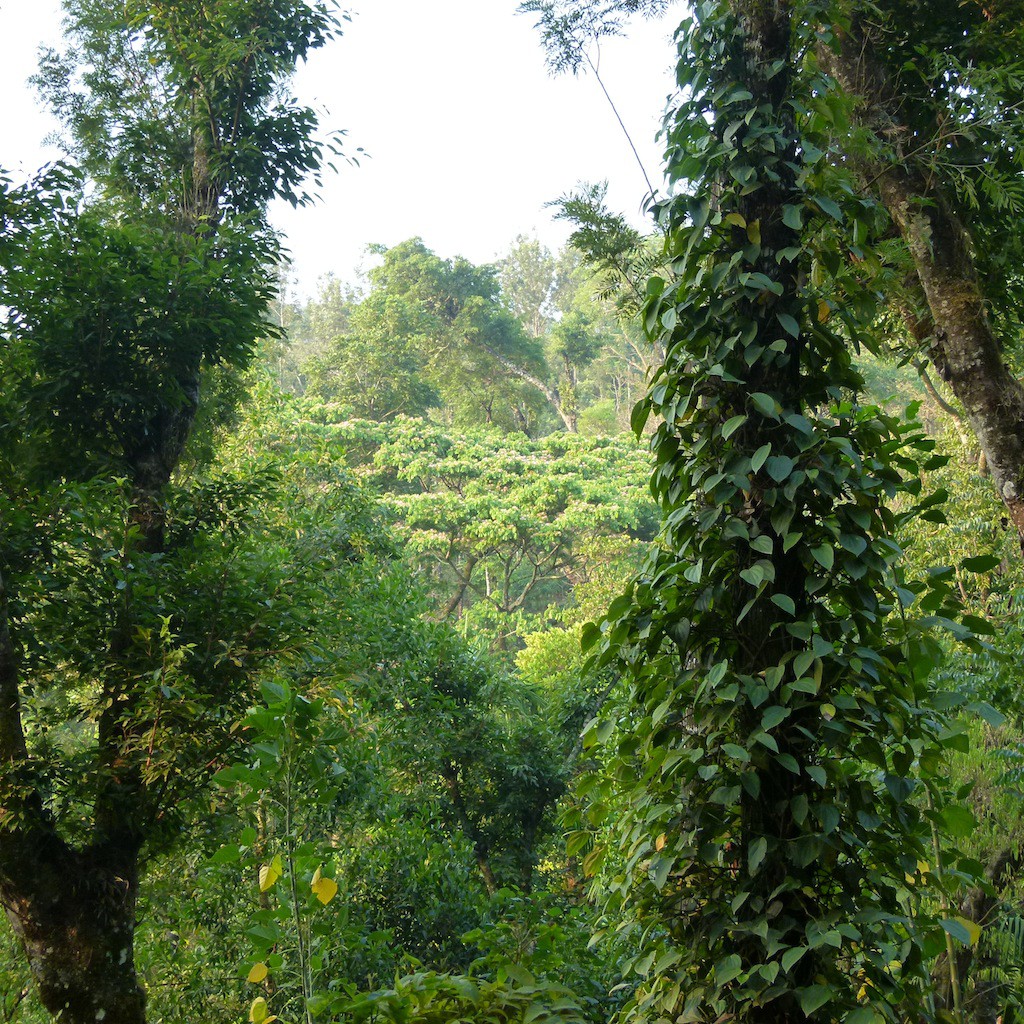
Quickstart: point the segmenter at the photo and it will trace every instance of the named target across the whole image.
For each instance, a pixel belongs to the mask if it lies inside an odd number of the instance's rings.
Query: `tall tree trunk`
[[[0,763],[9,769],[0,832],[0,903],[24,948],[43,1006],[63,1024],[145,1024],[145,994],[138,981],[134,961],[135,915],[139,882],[139,858],[149,819],[148,794],[131,752],[139,727],[134,714],[138,699],[133,676],[133,626],[128,606],[112,627],[109,643],[110,666],[98,681],[103,709],[97,722],[95,771],[98,779],[92,809],[92,837],[77,848],[63,839],[45,804],[45,785],[26,742],[20,707],[20,671],[4,584],[0,576]],[[126,519],[124,559],[130,560],[132,552],[159,553],[166,549],[164,492],[180,460],[199,406],[199,356],[179,374],[180,403],[159,408],[133,451],[126,452],[132,496]]]
[[[1024,548],[1024,389],[1004,362],[1000,345],[985,311],[985,304],[973,257],[972,241],[958,210],[935,178],[913,163],[889,160],[864,168],[909,249],[935,325],[929,356],[964,408],[999,493]],[[876,58],[869,29],[857,17],[834,48],[821,47],[820,63],[846,91],[860,98],[855,115],[862,126],[885,138],[910,131],[898,125],[902,98],[897,95],[887,68]]]
[[[787,105],[792,85],[791,32],[792,4],[762,0],[732,0],[731,6],[742,27],[744,71],[742,83],[762,108],[771,106],[787,140],[795,140],[797,132]],[[738,305],[749,322],[758,322],[758,333],[766,345],[777,336],[776,314],[793,303],[800,290],[797,262],[780,263],[777,254],[800,242],[799,231],[786,225],[777,211],[799,196],[794,172],[788,168],[776,181],[765,180],[757,190],[739,200],[738,208],[747,225],[760,225],[760,253],[750,269],[778,283],[782,288],[776,300],[745,300]],[[759,794],[741,793],[741,836],[775,835],[783,842],[795,842],[800,832],[789,809],[804,787],[794,774],[776,762],[762,770]],[[747,380],[736,386],[734,411],[743,412],[751,392],[777,394],[783,407],[797,409],[804,403],[799,341],[788,339],[788,360],[782,364],[760,361],[751,368]],[[792,637],[771,628],[773,613],[764,604],[755,606],[740,629],[745,638],[744,654],[735,664],[737,671],[758,675],[799,647]],[[785,941],[798,941],[815,910],[815,901],[785,888],[787,865],[779,861],[760,874],[758,892],[766,907],[779,889],[780,920],[792,922]],[[807,571],[798,559],[785,551],[780,537],[773,542],[776,591],[790,596],[798,608],[804,603]],[[801,1024],[806,1018],[795,999],[784,997],[750,1010],[749,1024]],[[763,491],[772,484],[759,476],[752,482],[749,500],[751,528],[771,538],[777,535]],[[787,730],[776,733],[780,755],[792,754],[800,761],[806,760],[807,744],[801,730],[813,724],[794,716]],[[773,422],[752,420],[741,432],[743,445],[752,453],[765,444],[779,445]],[[760,942],[738,938],[736,947],[745,964],[755,967],[764,955]],[[743,705],[739,714],[750,717],[749,728],[760,718],[760,710]],[[793,971],[796,977],[813,972],[813,959],[809,957]],[[798,159],[794,141],[785,155],[794,167]],[[746,227],[736,230],[741,246],[746,239]],[[766,70],[783,63],[786,69],[771,75]]]

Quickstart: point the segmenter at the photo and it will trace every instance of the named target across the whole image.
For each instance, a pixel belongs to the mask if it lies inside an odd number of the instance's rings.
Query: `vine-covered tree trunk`
[[[871,298],[843,268],[814,275],[820,241],[845,221],[825,170],[827,124],[813,113],[828,83],[809,74],[801,56],[817,41],[826,5],[794,0],[699,0],[678,33],[680,102],[666,128],[668,171],[681,190],[657,209],[673,276],[648,282],[645,327],[665,344],[665,357],[633,419],[637,431],[655,414],[653,487],[665,512],[662,535],[630,592],[613,604],[608,623],[584,635],[626,672],[632,704],[589,737],[614,743],[592,821],[603,807],[616,840],[587,859],[614,863],[603,880],[609,917],[623,917],[642,943],[632,968],[643,979],[620,1017],[625,1022],[725,1020],[757,1024],[926,1018],[923,949],[942,935],[930,911],[909,918],[902,901],[917,859],[934,861],[923,804],[938,806],[938,715],[929,708],[928,674],[937,644],[914,624],[914,601],[950,612],[944,588],[897,586],[896,520],[887,499],[920,489],[918,460],[931,448],[911,426],[857,402],[860,382],[844,340],[828,323],[833,316],[871,318]]]

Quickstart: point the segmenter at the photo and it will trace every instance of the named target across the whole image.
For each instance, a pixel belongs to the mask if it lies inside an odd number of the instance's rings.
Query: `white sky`
[[[479,264],[500,256],[518,233],[535,234],[556,248],[570,229],[554,222],[544,204],[584,181],[610,180],[609,204],[640,224],[646,184],[595,78],[548,75],[531,17],[514,15],[519,0],[350,0],[354,17],[344,36],[317,53],[293,84],[299,98],[323,111],[325,129],[346,128],[350,151],[362,146],[369,155],[357,169],[340,163],[337,175],[328,174],[318,205],[295,211],[282,204],[273,214],[292,252],[301,292],[312,293],[317,277],[329,271],[352,280],[368,243],[394,244],[418,234],[440,256],[462,255]],[[59,41],[59,0],[0,0],[0,85],[5,121],[0,148],[0,165],[19,178],[60,154],[41,145],[53,124],[25,82],[35,69],[38,46]],[[660,146],[653,140],[672,81],[671,15],[659,23],[636,23],[628,39],[606,41],[601,52],[601,74],[656,185],[660,179]]]

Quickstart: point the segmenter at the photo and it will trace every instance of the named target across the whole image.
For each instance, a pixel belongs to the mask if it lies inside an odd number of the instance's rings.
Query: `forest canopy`
[[[663,123],[665,189],[649,196],[646,234],[607,206],[605,185],[554,183],[553,210],[573,231],[559,251],[524,233],[491,265],[435,250],[422,237],[372,249],[372,268],[358,281],[326,276],[311,299],[296,299],[267,204],[309,201],[330,155],[345,148],[288,89],[296,65],[353,26],[329,4],[304,0],[131,0],[117,13],[91,0],[65,0],[66,45],[44,53],[35,85],[62,122],[69,158],[21,183],[0,175],[0,906],[0,1010],[7,1021],[480,1022],[884,1024],[1016,1021],[1024,1014],[1024,894],[1020,885],[1024,551],[1024,327],[1020,318],[1024,20],[1019,3],[699,0],[674,28],[678,84]],[[655,0],[528,0],[551,69],[598,76],[600,42],[669,7]]]

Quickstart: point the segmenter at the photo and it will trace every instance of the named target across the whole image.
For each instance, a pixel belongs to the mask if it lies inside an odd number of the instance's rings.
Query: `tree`
[[[306,364],[310,397],[342,405],[351,416],[382,422],[400,415],[413,416],[423,415],[440,403],[440,396],[429,378],[429,363],[416,343],[423,324],[414,306],[404,300],[377,291],[370,294],[354,309],[344,330],[331,339],[322,355]]]
[[[797,61],[816,41],[827,10],[814,3],[705,0],[679,28],[679,98],[666,127],[669,176],[689,185],[657,207],[666,232],[666,261],[678,274],[648,281],[645,328],[665,343],[666,356],[635,416],[637,428],[656,415],[654,489],[664,509],[663,531],[636,583],[584,637],[627,674],[629,693],[590,734],[591,745],[608,742],[606,770],[589,785],[596,798],[589,820],[606,820],[612,838],[587,859],[592,870],[608,861],[601,885],[608,919],[639,937],[633,970],[645,978],[623,1014],[624,1020],[895,1021],[933,1012],[927,957],[969,934],[949,916],[948,856],[937,842],[962,832],[970,812],[942,804],[941,748],[957,733],[932,706],[928,676],[939,652],[928,621],[952,621],[948,575],[917,583],[904,580],[894,535],[901,522],[936,514],[918,479],[932,446],[915,427],[858,402],[859,380],[832,311],[861,333],[873,314],[872,301],[840,259],[829,274],[811,273],[823,233],[846,222],[825,164],[827,79]]]
[[[370,273],[374,288],[389,301],[403,301],[414,320],[414,341],[426,364],[428,376],[444,403],[461,421],[496,423],[529,431],[537,414],[537,401],[529,394],[531,387],[544,394],[543,355],[539,345],[526,335],[516,318],[500,305],[498,280],[493,266],[476,266],[464,259],[445,260],[435,255],[417,238],[381,252],[383,264]]]
[[[962,404],[978,438],[997,489],[1024,546],[1024,387],[1006,363],[1006,349],[1021,339],[1004,329],[1020,321],[999,310],[1019,307],[1019,286],[1012,286],[1020,255],[1015,233],[1005,231],[1006,217],[1024,212],[1024,173],[1020,142],[1024,132],[1020,97],[1021,5],[1002,4],[997,14],[981,3],[930,5],[888,2],[879,7],[850,3],[840,13],[849,28],[819,49],[822,64],[856,101],[853,128],[839,141],[856,161],[865,191],[878,195],[911,253],[913,288],[924,296],[927,316],[917,316],[922,349]],[[871,144],[853,138],[854,131],[868,131]]]
[[[303,2],[230,0],[209,4],[133,1],[119,8],[82,0],[67,6],[73,57],[46,59],[41,82],[61,114],[96,193],[91,203],[61,171],[28,188],[4,191],[5,233],[0,267],[5,291],[4,402],[19,415],[4,428],[3,528],[0,597],[0,759],[3,763],[4,826],[0,836],[0,900],[28,955],[44,1006],[63,1020],[137,1024],[145,1019],[144,998],[134,972],[133,939],[142,850],[173,835],[173,811],[211,772],[210,754],[229,739],[230,724],[262,654],[231,653],[239,638],[230,631],[249,619],[257,647],[268,621],[243,601],[232,627],[209,607],[224,591],[203,575],[203,555],[230,539],[233,516],[251,493],[235,487],[233,498],[179,519],[182,492],[171,485],[197,415],[204,366],[245,364],[262,332],[277,248],[265,229],[264,205],[274,195],[301,201],[301,182],[321,157],[312,112],[280,98],[280,85],[298,59],[330,37],[335,24],[324,7]]]
[[[538,338],[546,334],[551,322],[551,301],[556,286],[557,264],[550,250],[537,239],[519,235],[514,241],[508,252],[497,265],[502,299],[510,311],[517,317],[531,337]]]
[[[482,430],[456,432],[407,418],[380,428],[358,423],[340,424],[330,430],[339,449],[347,449],[350,458],[373,463],[362,471],[381,491],[410,561],[426,569],[441,620],[468,615],[487,624],[501,646],[511,644],[522,623],[544,616],[549,605],[564,604],[573,587],[586,581],[594,567],[627,554],[634,540],[651,537],[655,513],[643,483],[649,456],[628,437],[588,439],[557,433],[536,441]]]
[[[592,351],[578,339],[560,348],[555,365],[569,366],[568,377],[550,366],[540,339],[507,308],[509,301],[526,302],[521,297],[500,302],[498,276],[493,267],[475,267],[464,259],[441,260],[416,238],[383,252],[384,264],[370,273],[375,289],[391,300],[402,300],[415,315],[416,343],[425,358],[427,370],[441,398],[463,418],[483,413],[484,422],[505,422],[531,433],[536,415],[536,401],[541,396],[569,432],[577,431],[578,412],[575,379],[580,362],[592,358]],[[533,302],[543,302],[540,291],[550,294],[555,282],[545,287],[535,280]],[[532,320],[540,317],[540,306],[521,308]]]

